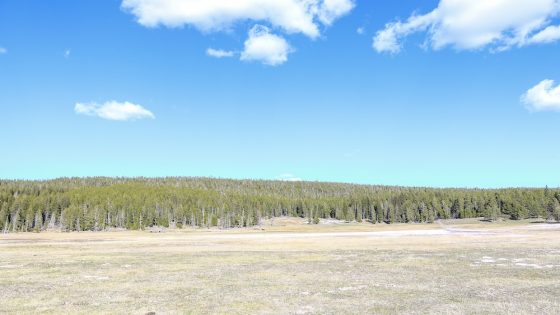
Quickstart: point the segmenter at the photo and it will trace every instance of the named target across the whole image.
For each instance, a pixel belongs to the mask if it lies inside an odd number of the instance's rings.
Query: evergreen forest
[[[375,223],[417,223],[432,222],[439,219],[483,217],[489,220],[539,218],[560,220],[560,190],[545,188],[477,189],[451,189],[362,185],[337,183],[215,179],[211,178],[66,178],[44,181],[0,180],[0,232],[18,232],[52,230],[75,231],[98,231],[112,229],[143,229],[153,227],[180,228],[195,227],[208,227],[233,228],[259,225],[263,219],[286,216],[306,218],[309,223],[318,223],[321,218]]]

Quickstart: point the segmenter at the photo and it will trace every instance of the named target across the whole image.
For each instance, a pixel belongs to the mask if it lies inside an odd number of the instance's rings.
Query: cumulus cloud
[[[436,50],[449,46],[459,50],[479,49],[489,47],[494,51],[506,50],[513,47],[521,47],[529,44],[550,42],[560,40],[558,26],[551,26],[552,22],[560,15],[560,0],[502,0],[484,1],[462,0],[440,0],[438,7],[429,13],[422,15],[414,14],[405,21],[397,21],[386,24],[384,29],[378,31],[373,40],[373,48],[379,52],[397,53],[401,51],[403,39],[414,33],[421,32],[427,32],[425,46]]]
[[[258,61],[271,66],[277,66],[287,61],[289,52],[290,54],[293,50],[286,40],[279,36],[270,33],[270,28],[260,25],[255,25],[249,32],[249,37],[245,42],[243,51],[240,59],[244,61]]]
[[[206,55],[216,58],[218,58],[232,57],[236,54],[232,51],[227,51],[219,49],[208,48],[206,51]]]
[[[7,53],[7,49],[3,47],[0,47],[0,54],[4,54]]]
[[[555,82],[552,80],[544,80],[539,83],[527,91],[521,98],[522,103],[526,105],[528,109],[535,111],[560,111],[560,85],[555,86]]]
[[[191,25],[205,32],[226,30],[239,21],[249,21],[266,22],[276,27],[281,28],[290,33],[301,33],[313,38],[320,36],[320,24],[328,26],[335,20],[351,11],[354,6],[353,0],[225,0],[122,0],[122,8],[135,16],[140,24],[149,27],[155,27],[159,25],[170,27],[179,27],[187,25]]]
[[[141,106],[128,102],[109,101],[102,104],[94,103],[77,103],[74,108],[75,112],[82,115],[95,116],[105,119],[110,120],[122,121],[144,119],[151,118],[149,119],[154,119],[155,117],[153,113]]]
[[[163,26],[172,28],[187,26],[192,26],[204,32],[234,31],[235,26],[247,22],[251,23],[260,31],[257,35],[254,27],[249,33],[249,37],[245,43],[245,50],[241,56],[241,60],[257,60],[269,65],[278,65],[284,63],[287,59],[287,55],[292,51],[284,38],[270,33],[267,27],[265,32],[260,24],[266,25],[280,32],[291,34],[302,34],[313,39],[318,38],[321,34],[322,29],[331,26],[336,20],[350,12],[355,6],[354,0],[203,0],[122,0],[121,8],[135,16],[138,23],[147,27]],[[206,52],[208,56],[220,58],[235,56],[234,52],[213,49],[209,48]]]
[[[287,174],[283,174],[278,177],[277,176],[277,180],[283,181],[296,182],[302,181],[302,179],[293,175],[294,174],[285,173]]]

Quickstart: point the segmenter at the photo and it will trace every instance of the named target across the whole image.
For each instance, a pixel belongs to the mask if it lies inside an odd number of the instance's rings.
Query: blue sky
[[[494,9],[481,6],[455,8],[452,1],[390,1],[390,5],[376,1],[316,0],[318,11],[303,11],[302,21],[292,18],[299,0],[281,0],[272,5],[266,0],[243,0],[232,14],[224,14],[219,1],[186,1],[194,6],[176,7],[177,0],[65,1],[0,0],[0,178],[44,179],[65,176],[201,176],[236,178],[292,179],[416,186],[498,187],[560,185],[560,123],[560,90],[552,80],[560,81],[559,4],[557,0],[514,0],[514,4],[496,0]],[[209,47],[229,55],[218,59],[207,54]],[[267,7],[266,14],[255,9]]]

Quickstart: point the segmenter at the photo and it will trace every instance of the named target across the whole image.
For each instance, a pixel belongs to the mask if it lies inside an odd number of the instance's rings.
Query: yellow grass
[[[27,233],[0,235],[0,313],[11,314],[39,313],[54,314],[78,313],[87,314],[223,314],[363,314],[367,313],[446,314],[560,314],[560,225],[500,222],[490,223],[475,221],[447,221],[443,224],[409,225],[334,224],[308,225],[297,219],[277,219],[258,228],[228,230],[176,230],[157,233],[127,231],[92,233]],[[431,235],[434,231],[448,234]]]

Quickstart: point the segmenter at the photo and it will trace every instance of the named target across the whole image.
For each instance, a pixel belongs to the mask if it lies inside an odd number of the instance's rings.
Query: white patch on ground
[[[469,265],[472,267],[479,267],[485,264],[490,264],[490,266],[502,267],[513,266],[521,267],[538,269],[549,268],[553,268],[556,266],[550,264],[544,265],[540,265],[535,263],[531,263],[523,262],[528,259],[522,258],[516,258],[511,260],[511,264],[501,263],[493,264],[498,261],[503,262],[509,261],[505,258],[501,258],[495,259],[489,256],[483,256],[482,259]]]
[[[311,306],[303,306],[294,313],[300,315],[306,314],[309,314],[314,313],[314,308]]]
[[[553,268],[555,266],[553,265],[544,265],[525,263],[515,263],[516,266],[532,268],[537,269],[549,268]]]
[[[543,223],[539,224],[534,224],[518,228],[518,229],[523,230],[560,230],[560,224],[546,224]]]
[[[484,256],[480,261],[480,262],[487,263],[493,263],[497,261],[491,257],[487,256]]]
[[[375,287],[388,288],[397,288],[397,285],[390,283],[375,283],[377,284],[373,284],[371,285]],[[366,287],[368,286],[363,286]]]
[[[353,287],[343,287],[337,289],[340,291],[354,291],[364,289],[368,287],[365,285],[359,285],[361,286]]]
[[[440,220],[436,220],[436,223],[443,229],[451,234],[458,235],[470,235],[477,236],[490,235],[494,235],[497,233],[488,230],[482,229],[478,230],[453,227],[446,225]]]
[[[346,224],[346,222],[342,220],[332,219],[320,219],[320,224],[329,225],[335,225]]]
[[[1,266],[0,267],[1,268],[11,269],[16,268],[23,267],[23,265],[3,265]]]
[[[106,276],[98,276],[86,275],[83,277],[87,279],[100,280],[107,280],[110,278]]]
[[[448,231],[437,229],[433,229],[431,230],[414,230],[392,231],[353,232],[327,232],[305,233],[296,233],[290,232],[286,233],[278,232],[258,233],[242,234],[214,235],[210,236],[215,239],[260,239],[258,238],[267,239],[297,239],[320,238],[343,237],[396,237],[419,236],[439,236],[452,235]]]

